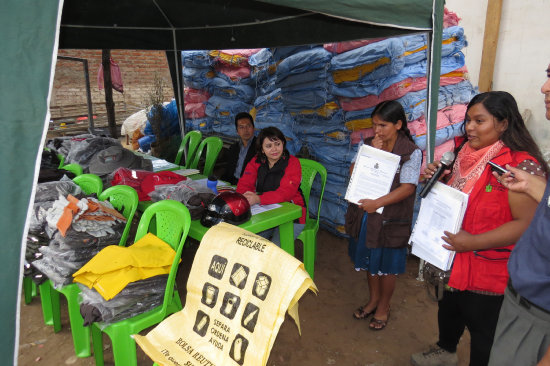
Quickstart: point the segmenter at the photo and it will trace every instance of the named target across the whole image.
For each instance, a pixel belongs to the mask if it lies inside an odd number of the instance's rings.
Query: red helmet
[[[210,227],[221,222],[226,222],[231,224],[238,225],[247,221],[250,219],[251,215],[250,205],[247,199],[241,194],[234,191],[223,191],[215,196],[208,205],[201,218],[201,224],[206,227]]]

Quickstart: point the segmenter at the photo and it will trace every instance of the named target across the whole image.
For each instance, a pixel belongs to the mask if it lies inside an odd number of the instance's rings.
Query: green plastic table
[[[280,232],[281,248],[291,255],[295,256],[294,243],[294,228],[293,224],[294,220],[299,219],[302,215],[302,207],[288,202],[282,202],[278,208],[260,213],[252,216],[250,220],[238,226],[244,229],[256,233],[272,228],[279,227]],[[204,235],[209,229],[201,224],[199,220],[192,220],[188,236],[196,240],[201,241]],[[142,212],[153,202],[149,201],[141,201],[138,205],[138,210]],[[205,176],[198,174],[187,177],[194,180],[204,179]]]

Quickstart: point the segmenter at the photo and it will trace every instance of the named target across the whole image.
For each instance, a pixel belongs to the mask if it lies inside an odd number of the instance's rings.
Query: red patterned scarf
[[[505,145],[501,140],[499,140],[493,144],[478,150],[474,150],[467,142],[459,152],[455,163],[453,167],[451,178],[449,181],[449,185],[454,188],[458,189],[467,194],[470,194],[475,184],[485,169],[488,161],[494,158]]]

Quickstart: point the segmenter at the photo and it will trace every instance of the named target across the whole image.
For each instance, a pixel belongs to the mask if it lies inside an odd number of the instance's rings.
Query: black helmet
[[[250,205],[247,199],[241,194],[234,191],[223,191],[215,196],[211,202],[207,205],[207,209],[203,213],[201,220],[201,224],[206,227],[210,227],[221,222],[225,222],[236,225],[243,223],[249,220],[251,216]]]

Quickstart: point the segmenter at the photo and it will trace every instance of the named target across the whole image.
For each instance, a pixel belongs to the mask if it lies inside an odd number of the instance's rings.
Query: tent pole
[[[427,100],[425,113],[427,128],[426,151],[427,162],[432,162],[434,158],[435,141],[437,118],[439,90],[440,83],[441,65],[442,35],[444,7],[444,0],[434,0],[433,4],[432,23],[432,31],[428,33],[428,43],[427,82]],[[423,271],[424,261],[420,260],[417,280],[423,281]]]

